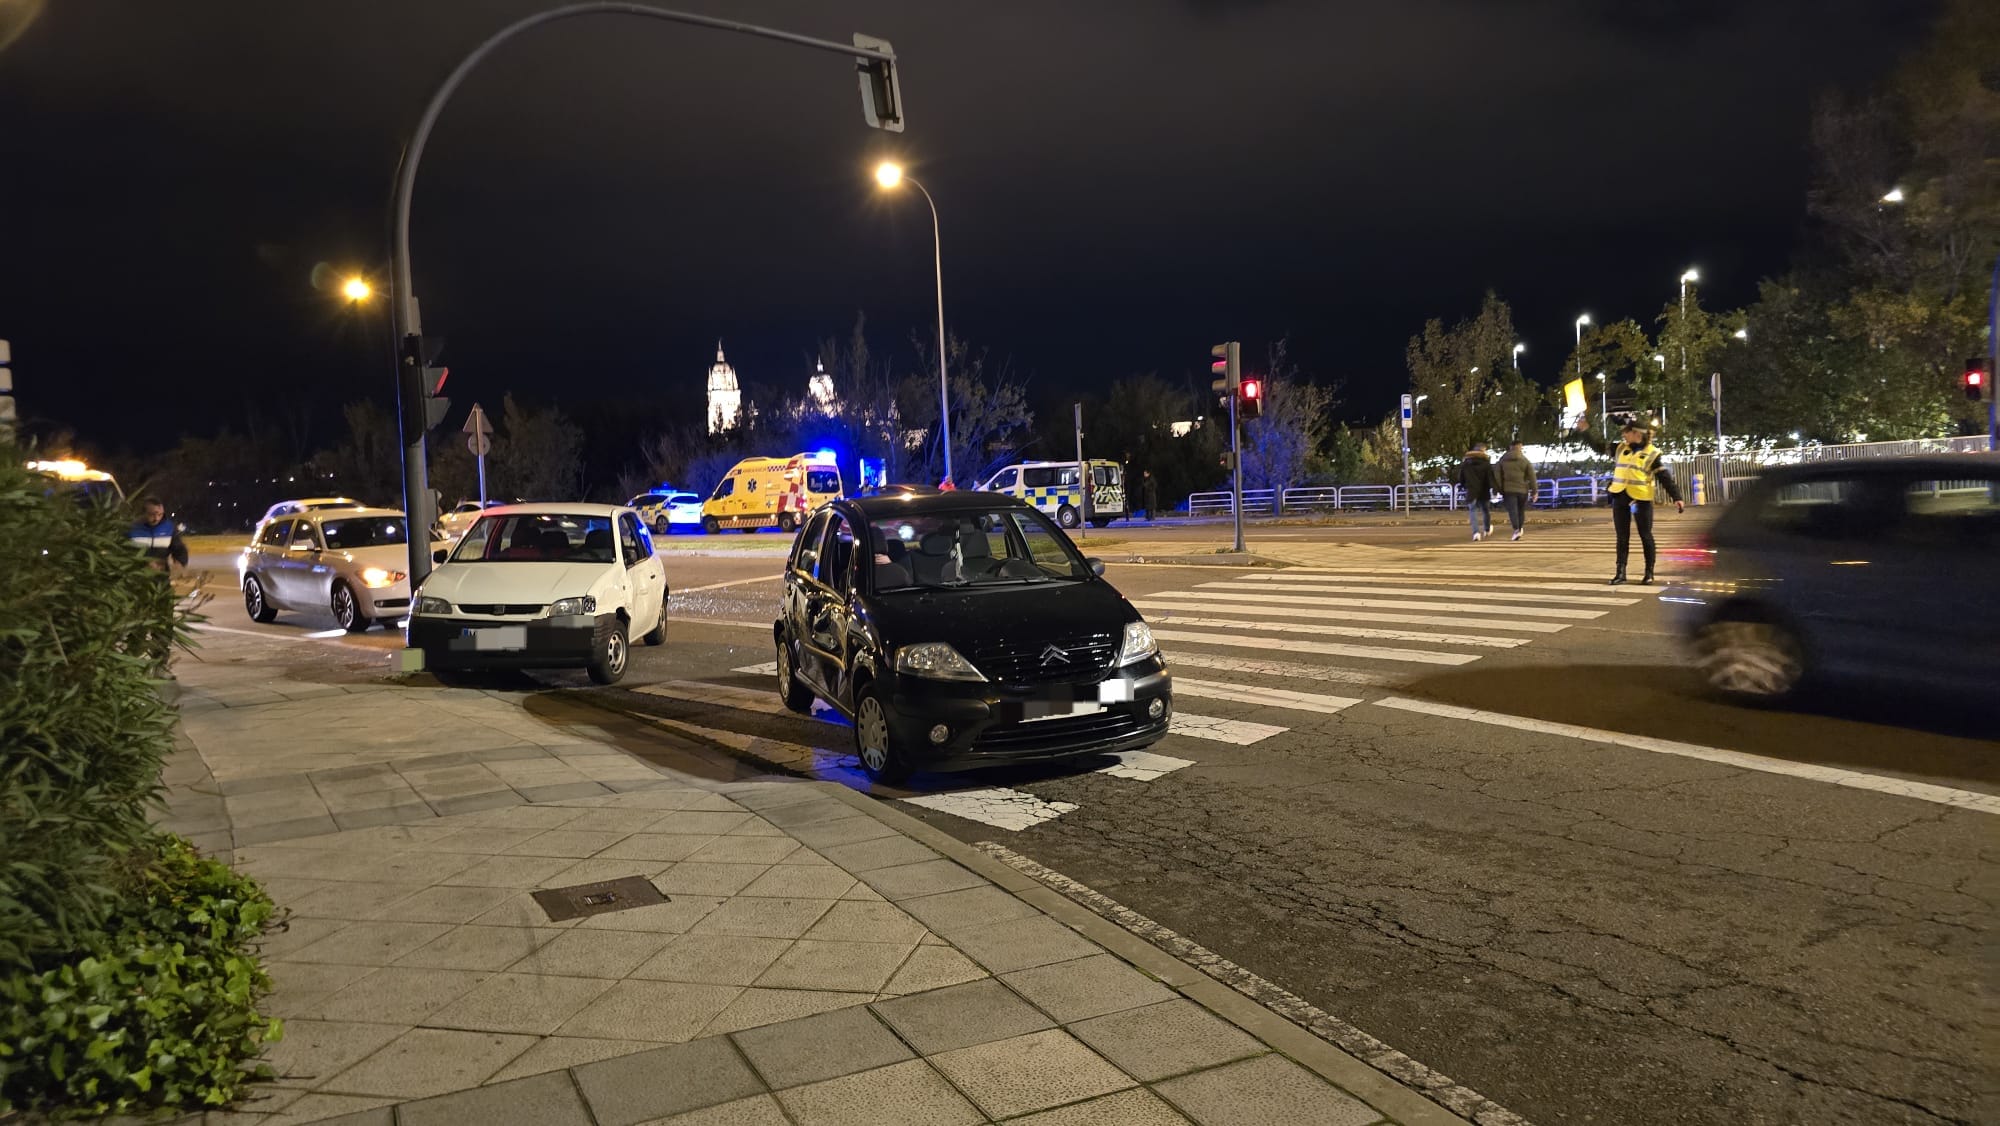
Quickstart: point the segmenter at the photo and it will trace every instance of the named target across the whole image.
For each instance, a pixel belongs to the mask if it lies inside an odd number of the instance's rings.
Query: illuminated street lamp
[[[1513,365],[1517,372],[1519,371],[1519,356],[1525,352],[1526,348],[1525,343],[1518,342],[1513,345],[1512,352],[1512,357]]]
[[[361,302],[369,299],[373,294],[373,288],[366,279],[356,275],[348,278],[344,283],[341,290],[343,296],[351,302]]]
[[[1733,334],[1734,338],[1738,340],[1747,340],[1749,336],[1747,331],[1747,327],[1737,329]]]
[[[900,165],[886,161],[878,165],[874,177],[884,190],[892,190],[907,182],[923,195],[931,211],[934,239],[934,263],[938,332],[938,360],[941,404],[940,429],[944,463],[944,478],[948,483],[952,478],[949,413],[949,391],[946,370],[946,335],[942,294],[941,237],[935,201],[921,183],[906,174]]]
[[[1587,312],[1578,316],[1575,321],[1577,354],[1575,362],[1576,366],[1575,373],[1580,379],[1580,348],[1581,334],[1583,327],[1591,323],[1591,316]]]
[[[1898,186],[1891,189],[1880,198],[1880,202],[1888,204],[1899,204],[1905,201],[1905,195],[1902,189]]]
[[[1605,439],[1608,443],[1609,435],[1608,398],[1608,387],[1606,373],[1601,371],[1596,373],[1596,379],[1600,385],[1600,417]]]
[[[1663,353],[1656,353],[1652,357],[1659,366],[1663,374],[1666,364],[1666,358]]]
[[[1680,277],[1680,304],[1681,322],[1679,329],[1682,336],[1681,352],[1682,356],[1683,378],[1687,373],[1687,350],[1685,341],[1687,309],[1688,285],[1699,281],[1699,275],[1696,268],[1690,267]]]

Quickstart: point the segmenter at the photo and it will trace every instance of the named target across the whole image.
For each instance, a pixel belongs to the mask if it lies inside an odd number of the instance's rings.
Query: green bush
[[[258,1015],[254,1004],[271,984],[250,950],[272,915],[273,905],[256,883],[217,861],[200,857],[179,838],[163,837],[152,855],[134,858],[130,892],[114,913],[111,927],[78,951],[36,971],[0,976],[0,1116],[12,1109],[49,1111],[64,1117],[143,1113],[155,1109],[219,1106],[238,1098],[246,1081],[269,1072],[244,1066],[281,1033],[281,1022]]]

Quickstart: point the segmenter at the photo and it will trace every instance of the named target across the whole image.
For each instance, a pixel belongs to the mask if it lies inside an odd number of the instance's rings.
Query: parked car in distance
[[[439,528],[448,539],[456,540],[476,521],[479,515],[488,509],[507,503],[499,500],[489,500],[483,503],[477,500],[465,500],[457,504],[449,511],[439,517]]]
[[[639,512],[642,521],[657,534],[667,534],[678,528],[700,528],[702,520],[702,498],[697,494],[679,491],[651,491],[633,498],[627,503]]]
[[[814,513],[795,539],[786,567],[782,614],[774,623],[778,691],[788,709],[807,712],[817,697],[854,721],[856,752],[869,776],[889,782],[916,770],[949,770],[1027,761],[1073,759],[1142,748],[1166,735],[1172,710],[1171,681],[1149,628],[1135,609],[1047,516],[1016,499],[984,492],[838,500]]]
[[[1667,554],[1690,576],[1661,594],[1709,686],[1727,696],[1750,702],[1777,702],[1816,682],[1989,695],[2000,678],[2000,522],[2000,456],[1951,455],[1841,461],[1768,470],[1729,506],[1697,549]]]
[[[361,632],[374,622],[392,622],[405,616],[409,607],[407,523],[402,512],[390,509],[325,507],[267,517],[238,558],[239,585],[249,617],[260,623],[272,622],[280,611],[330,615],[343,630]]]
[[[726,529],[753,530],[772,526],[788,534],[796,530],[815,509],[843,494],[842,479],[832,450],[774,458],[756,457],[742,459],[724,476],[702,506],[701,528],[712,535]]]
[[[324,509],[355,509],[368,507],[360,501],[345,497],[317,497],[281,501],[271,505],[259,522],[259,528],[277,517]]]
[[[648,646],[665,643],[668,587],[662,562],[635,508],[579,503],[506,505],[487,509],[454,546],[436,553],[438,565],[422,585],[407,631],[408,644],[423,651],[426,667],[444,676],[460,671],[489,668],[585,668],[595,683],[612,684],[624,676],[629,662],[629,640],[637,634]]]

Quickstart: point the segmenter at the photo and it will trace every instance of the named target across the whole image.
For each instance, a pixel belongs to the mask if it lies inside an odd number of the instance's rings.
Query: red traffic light
[[[1261,398],[1261,380],[1255,379],[1243,379],[1242,384],[1242,394],[1245,399],[1255,400]]]
[[[1989,383],[1989,374],[1986,368],[1986,360],[1982,357],[1974,357],[1967,360],[1962,382],[1965,395],[1967,399],[1976,401],[1983,400],[1987,394]]]

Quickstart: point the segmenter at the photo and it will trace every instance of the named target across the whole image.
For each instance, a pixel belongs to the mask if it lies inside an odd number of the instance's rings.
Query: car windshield
[[[1092,571],[1064,534],[1037,510],[998,510],[994,511],[883,517],[869,523],[875,589],[879,591],[1014,584],[1089,579]]]
[[[616,561],[614,528],[610,516],[546,514],[486,515],[469,530],[450,559],[454,562],[515,562],[612,563]]]
[[[334,551],[344,551],[377,546],[406,544],[407,540],[405,522],[401,516],[363,517],[324,521],[321,525],[327,548]]]
[[[808,492],[815,494],[825,494],[838,493],[840,488],[839,473],[833,469],[809,469],[806,476]]]

